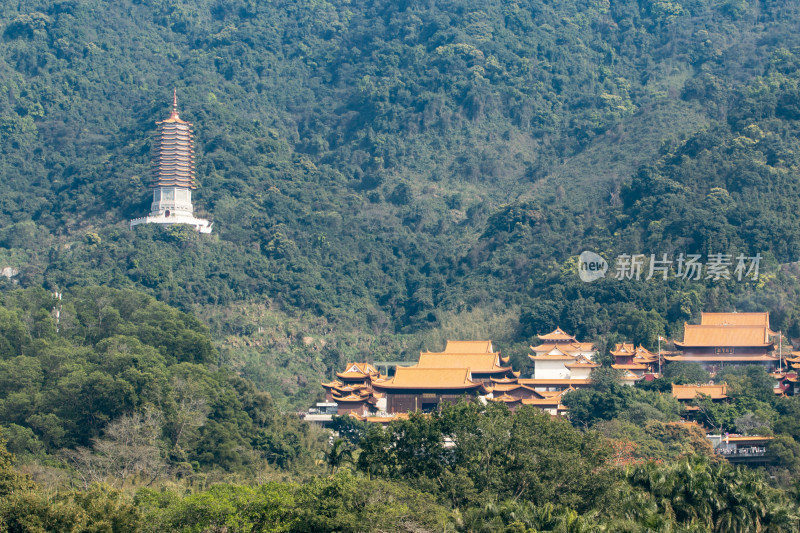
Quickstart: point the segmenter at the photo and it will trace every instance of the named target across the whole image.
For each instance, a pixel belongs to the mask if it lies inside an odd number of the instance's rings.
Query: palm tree
[[[333,442],[330,450],[326,455],[326,461],[331,469],[331,473],[333,473],[346,462],[352,462],[352,451],[348,442],[341,438],[336,438]]]

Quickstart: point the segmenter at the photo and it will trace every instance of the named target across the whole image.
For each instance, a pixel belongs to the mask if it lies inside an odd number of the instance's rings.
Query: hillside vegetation
[[[348,360],[413,358],[418,348],[439,349],[448,335],[491,337],[521,366],[530,336],[561,326],[583,337],[652,343],[658,334],[680,335],[681,324],[703,310],[770,310],[774,327],[800,337],[794,271],[780,264],[796,261],[798,202],[796,172],[798,6],[793,1],[694,1],[444,2],[160,1],[21,1],[0,5],[0,264],[21,270],[13,281],[54,291],[92,285],[141,290],[199,316],[209,327],[224,361],[291,406],[304,406],[319,390],[315,382]],[[147,212],[153,122],[166,116],[172,87],[177,87],[182,116],[196,124],[199,188],[195,206],[215,220],[214,235],[201,237],[179,228],[127,227],[126,220]],[[579,283],[570,262],[584,248],[605,253],[762,253],[765,275],[759,284],[671,281],[667,284],[609,280],[590,285]]]

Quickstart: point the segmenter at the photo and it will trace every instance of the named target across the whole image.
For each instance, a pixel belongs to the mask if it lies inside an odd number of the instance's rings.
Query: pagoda
[[[150,215],[130,220],[130,227],[140,224],[151,223],[171,225],[176,224],[184,224],[192,226],[200,233],[211,233],[212,225],[208,220],[196,218],[193,213],[192,190],[197,188],[195,176],[192,124],[181,119],[177,110],[177,94],[175,89],[173,95],[173,107],[171,115],[166,119],[157,123],[158,130],[154,161],[154,174],[152,183],[153,197]]]

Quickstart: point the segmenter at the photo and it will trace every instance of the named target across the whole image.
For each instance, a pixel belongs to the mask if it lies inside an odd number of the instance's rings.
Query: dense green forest
[[[96,284],[143,291],[198,316],[209,328],[224,363],[272,393],[279,404],[302,408],[320,392],[315,383],[348,360],[413,358],[419,348],[439,349],[447,336],[494,338],[521,368],[530,337],[558,325],[605,344],[624,338],[652,344],[657,334],[680,335],[682,324],[704,310],[771,310],[774,327],[800,338],[795,296],[796,225],[797,5],[788,1],[730,1],[516,2],[259,2],[59,1],[20,0],[0,6],[0,95],[1,137],[0,264],[20,270],[12,282],[54,291]],[[166,115],[172,86],[178,88],[180,110],[197,129],[198,208],[215,220],[215,234],[201,237],[177,228],[127,227],[126,220],[146,213],[153,123]],[[583,248],[601,252],[611,260],[618,253],[762,253],[764,276],[759,284],[671,281],[667,284],[609,280],[590,285],[580,283],[569,266]]]
[[[339,420],[339,441],[292,416],[322,394],[318,383],[350,360],[413,359],[419,349],[441,350],[447,338],[492,338],[519,371],[528,372],[527,344],[558,325],[601,348],[626,340],[653,347],[658,336],[681,337],[683,324],[704,311],[770,311],[772,328],[800,340],[798,133],[800,129],[800,6],[789,0],[589,0],[545,1],[203,0],[16,0],[0,3],[0,270],[0,342],[0,531],[361,531],[366,529],[412,531],[796,531],[800,442],[796,401],[774,397],[765,373],[730,370],[731,404],[698,401],[702,422],[713,429],[774,434],[769,471],[738,470],[715,458],[699,432],[676,425],[680,406],[662,393],[669,384],[709,379],[699,369],[675,366],[664,381],[630,390],[599,374],[593,388],[569,395],[570,421],[553,421],[533,411],[467,404],[379,429]],[[175,86],[182,118],[195,123],[198,179],[195,208],[214,221],[214,234],[201,236],[182,227],[128,227],[127,220],[147,213],[154,123],[165,118]],[[762,256],[758,280],[614,279],[614,260],[619,254],[716,254]],[[611,264],[611,276],[589,284],[578,280],[576,257],[585,249],[601,253]]]

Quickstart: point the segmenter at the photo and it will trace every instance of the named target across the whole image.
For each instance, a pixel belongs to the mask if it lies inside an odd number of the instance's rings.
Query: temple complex
[[[141,224],[152,223],[169,225],[182,224],[193,226],[195,230],[201,233],[212,233],[211,223],[207,220],[196,218],[193,213],[192,192],[197,188],[195,176],[192,124],[180,119],[177,109],[177,94],[174,90],[173,99],[173,107],[171,115],[163,121],[158,122],[158,131],[154,161],[153,181],[151,186],[153,190],[153,200],[150,214],[145,217],[137,218],[130,221],[131,227]]]
[[[684,324],[684,337],[682,341],[674,341],[675,346],[682,352],[678,355],[664,356],[668,362],[680,361],[701,363],[709,372],[715,372],[728,365],[762,365],[771,370],[778,366],[778,356],[773,353],[775,345],[771,338],[777,334],[770,329],[768,313],[702,313],[700,325]]]
[[[520,378],[520,372],[514,372],[508,360],[492,347],[492,341],[447,341],[444,352],[421,351],[417,364],[410,366],[397,366],[394,376],[384,376],[370,363],[348,363],[344,372],[337,372],[335,380],[322,383],[327,401],[317,405],[332,408],[337,415],[348,414],[364,420],[384,422],[394,416],[417,410],[428,412],[439,409],[444,403],[456,403],[466,396],[505,403],[513,410],[522,405],[532,405],[553,415],[562,415],[567,411],[561,401],[564,394],[572,390],[590,385],[590,372],[601,365],[594,361],[594,346],[590,343],[581,343],[559,329],[551,337],[543,336],[552,346],[541,356],[543,361],[559,360],[562,371],[550,372],[558,377],[549,377],[545,364],[539,363],[539,375],[529,379]]]

